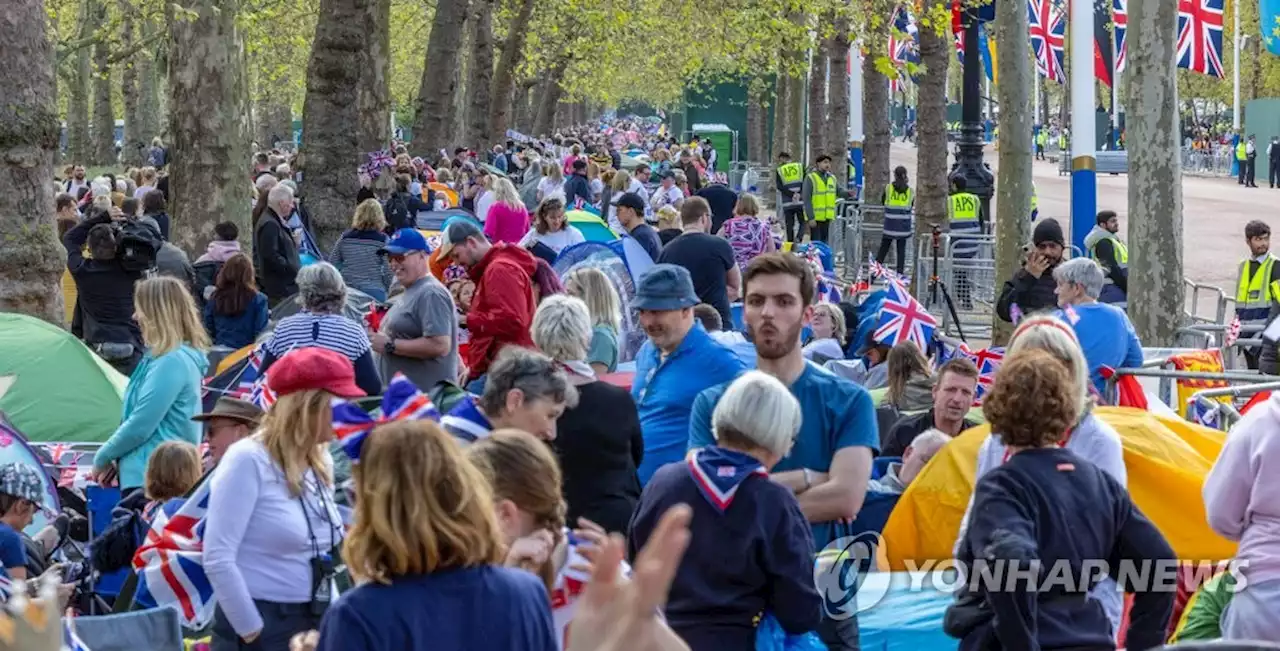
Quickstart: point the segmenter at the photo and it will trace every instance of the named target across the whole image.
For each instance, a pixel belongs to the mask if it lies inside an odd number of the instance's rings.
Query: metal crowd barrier
[[[989,339],[991,335],[992,317],[999,291],[995,258],[995,236],[990,234],[940,233],[936,264],[938,280],[945,285],[946,293],[940,287],[935,292],[930,279],[934,276],[934,254],[932,241],[917,242],[916,268],[917,298],[938,319],[945,334],[956,336],[963,334],[964,339]],[[974,257],[956,258],[953,251],[959,243],[971,244],[975,242],[978,249]],[[949,306],[945,300],[948,294],[952,300]]]
[[[1228,315],[1233,312],[1234,300],[1230,299],[1222,289],[1217,287],[1192,281],[1184,278],[1184,288],[1187,293],[1184,314],[1190,324],[1226,324]],[[1201,316],[1207,309],[1212,317]]]
[[[1229,371],[1220,373],[1172,370],[1174,369],[1142,367],[1117,369],[1114,375],[1106,381],[1104,396],[1113,405],[1116,398],[1116,385],[1120,377],[1129,376],[1160,379],[1161,383],[1158,397],[1166,404],[1181,412],[1185,405],[1170,405],[1174,382],[1178,380],[1198,380],[1250,385],[1273,382],[1280,382],[1280,376],[1264,375],[1254,372]]]
[[[1230,177],[1234,157],[1234,153],[1230,148],[1224,147],[1206,150],[1202,149],[1198,150],[1184,147],[1181,151],[1182,168],[1184,173],[1201,175]]]
[[[1230,429],[1242,416],[1235,403],[1243,399],[1248,399],[1260,392],[1280,390],[1280,381],[1262,382],[1241,387],[1229,387],[1203,390],[1195,392],[1191,397],[1191,401],[1198,401],[1204,399],[1210,400],[1224,396],[1228,396],[1232,399],[1230,403],[1215,402],[1220,408],[1220,417],[1217,423],[1218,428],[1225,431]]]

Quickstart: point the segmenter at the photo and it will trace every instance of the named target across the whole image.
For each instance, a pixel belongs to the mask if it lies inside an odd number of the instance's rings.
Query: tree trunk
[[[805,92],[805,75],[797,75],[789,78],[790,89],[788,93],[787,124],[787,136],[789,145],[793,152],[804,152],[806,141],[804,136],[805,122],[805,107],[807,100],[807,96]],[[811,164],[816,154],[809,152],[806,161]],[[804,54],[796,53],[797,60]]]
[[[876,67],[875,62],[878,57],[885,56],[884,49],[888,34],[886,24],[869,33],[866,42],[868,51],[863,63],[864,177],[863,201],[869,205],[880,205],[883,198],[883,190],[891,181],[891,126],[889,116],[889,97],[888,80]],[[869,212],[869,223],[882,224],[883,215],[878,212]]]
[[[791,105],[789,94],[792,86],[785,71],[780,71],[776,77],[773,119],[773,133],[771,149],[773,160],[781,153],[788,153],[796,161],[804,163],[803,152],[794,151],[787,135],[789,121],[787,113]]]
[[[747,122],[747,150],[744,159],[763,165],[768,165],[772,162],[768,154],[766,142],[766,127],[767,107],[765,103],[765,92],[762,81],[757,78],[752,80],[749,87],[746,118]]]
[[[519,9],[507,28],[507,37],[496,69],[493,76],[491,105],[489,116],[490,143],[495,143],[505,140],[506,132],[514,121],[510,112],[515,86],[514,76],[522,60],[525,40],[535,4],[535,0],[519,0]]]
[[[134,57],[135,72],[137,80],[136,125],[137,123],[136,135],[145,145],[149,145],[151,139],[161,134],[163,122],[160,118],[160,106],[156,79],[158,70],[153,47],[145,47]],[[158,29],[151,21],[143,20],[140,27],[142,39],[149,39]]]
[[[827,134],[824,138],[828,152],[833,158],[833,171],[840,182],[840,187],[847,187],[848,176],[847,151],[849,140],[848,128],[850,107],[849,102],[849,77],[848,73],[850,41],[848,20],[841,14],[835,21],[835,33],[826,41],[827,57],[830,63],[829,102],[829,112],[826,122]]]
[[[358,82],[367,47],[364,43],[363,16],[374,0],[321,0],[321,10],[308,69],[307,88],[304,106],[301,153],[304,158],[304,172],[301,193],[306,200],[314,231],[322,251],[328,251],[349,224],[358,188],[355,172],[361,161],[358,133],[350,127],[358,121],[359,107],[350,100],[350,92]]]
[[[809,155],[811,160],[823,153],[828,153],[828,145],[825,140],[828,129],[827,64],[827,52],[823,41],[819,40],[814,43],[809,67],[807,100],[808,128],[807,138]],[[805,111],[800,111],[802,124]]]
[[[493,59],[493,39],[492,30],[493,0],[473,0],[471,55],[468,82],[466,119],[464,144],[477,152],[486,149],[490,138],[489,127],[489,114],[491,102],[491,84],[494,72]]]
[[[89,91],[92,75],[89,47],[81,47],[76,53],[75,74],[73,78],[67,110],[68,132],[68,156],[72,164],[84,165],[90,162],[91,154],[91,140],[89,124]],[[79,19],[81,22],[78,39],[88,39],[93,34],[92,4],[93,0],[84,0],[80,7]]]
[[[369,9],[364,17],[367,22],[364,31],[364,37],[368,42],[358,81],[359,115],[359,152],[369,152],[389,148],[391,138],[390,123],[390,106],[391,102],[389,80],[390,58],[390,20],[391,0],[368,0]]]
[[[19,64],[0,66],[0,88],[4,88],[4,100],[0,102],[0,183],[0,312],[24,313],[59,325],[65,320],[60,280],[65,264],[65,252],[57,238],[53,207],[53,159],[58,146],[60,128],[54,96],[54,54],[46,35],[46,14],[44,0],[29,0],[21,2],[0,2],[0,60]]]
[[[552,68],[540,93],[536,93],[540,98],[533,124],[532,133],[538,137],[546,137],[552,134],[555,124],[556,114],[564,91],[559,84],[567,69],[569,62],[568,56],[562,56]]]
[[[1029,29],[1028,13],[1021,4],[1005,2],[996,4],[995,32],[1000,56],[997,63],[1000,83],[997,87],[999,106],[1015,108],[1002,112],[999,139],[997,187],[1001,190],[996,204],[996,272],[995,287],[999,289],[1019,266],[1022,246],[1030,240],[1030,204],[1032,189],[1032,124],[1034,104],[1031,94],[1034,80],[1030,64],[1030,48],[1026,35]],[[1004,345],[1012,333],[1012,325],[993,315],[993,344]]]
[[[269,149],[275,146],[276,142],[292,142],[292,112],[285,100],[272,97],[269,90],[261,89],[255,110],[256,116],[255,133],[254,138],[261,148]],[[269,95],[263,96],[264,91]]]
[[[93,163],[97,165],[114,165],[116,161],[115,142],[115,120],[112,102],[112,92],[110,54],[110,45],[105,37],[93,47],[93,119],[92,123]],[[103,26],[107,21],[107,11],[105,5],[99,1],[94,4],[93,14],[99,26]]]
[[[1173,65],[1178,11],[1177,4],[1151,0],[1141,0],[1129,3],[1130,28],[1127,33],[1128,94],[1126,98],[1129,166],[1128,217],[1128,242],[1131,249],[1128,294],[1129,314],[1140,339],[1148,346],[1173,346],[1181,323],[1185,299],[1183,284],[1183,207],[1181,183],[1177,81]]]
[[[122,147],[122,162],[129,166],[140,167],[146,165],[146,142],[149,137],[142,129],[138,107],[138,62],[147,56],[145,49],[129,56],[122,67],[121,76],[121,93],[124,115],[124,135]],[[132,8],[126,0],[121,0],[118,4],[121,16],[120,40],[122,52],[134,48],[134,22]]]
[[[417,103],[418,108],[413,125],[414,148],[418,151],[433,153],[451,147],[452,125],[455,113],[452,108],[458,87],[457,70],[460,64],[463,30],[469,7],[469,0],[437,2],[430,34]]]
[[[532,115],[531,104],[531,92],[536,84],[536,79],[531,79],[518,85],[512,103],[511,128],[527,135],[531,130]]]
[[[915,230],[917,242],[928,235],[935,224],[947,231],[948,159],[946,124],[946,85],[949,60],[955,54],[950,32],[939,34],[931,27],[922,27],[918,32],[921,60],[926,72],[919,76],[917,133],[918,155],[916,178],[917,192],[915,202]],[[942,4],[942,0],[929,0],[935,11]]]
[[[185,9],[194,13],[193,19],[174,19],[172,6],[165,6],[170,35],[168,60],[170,157],[169,171],[170,189],[169,211],[172,219],[172,241],[188,252],[204,251],[216,224],[230,220],[238,225],[244,242],[251,236],[250,212],[247,208],[248,195],[243,166],[248,158],[247,143],[243,139],[243,113],[238,93],[240,69],[235,26],[237,0],[193,0],[184,4]]]

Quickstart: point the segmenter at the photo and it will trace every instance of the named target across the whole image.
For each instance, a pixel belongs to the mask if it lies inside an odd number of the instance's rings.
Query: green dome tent
[[[104,442],[115,430],[121,418],[122,398],[128,380],[104,362],[69,332],[36,318],[12,313],[0,313],[0,408],[18,430],[32,442]]]

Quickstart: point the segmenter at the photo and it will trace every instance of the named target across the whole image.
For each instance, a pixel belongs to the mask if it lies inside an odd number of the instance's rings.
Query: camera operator
[[[1056,283],[1053,277],[1053,270],[1062,262],[1065,246],[1063,230],[1055,219],[1045,219],[1037,224],[1033,232],[1033,249],[1028,250],[1025,263],[1003,287],[996,307],[998,316],[1008,322],[1015,322],[1013,306],[1017,305],[1017,311],[1024,315],[1057,308]]]
[[[83,341],[114,368],[128,377],[141,358],[143,349],[140,330],[132,317],[134,310],[134,285],[142,276],[141,272],[126,270],[117,259],[120,234],[116,222],[123,220],[123,215],[101,210],[91,210],[87,218],[66,233],[63,242],[67,252],[67,267],[75,281],[78,297],[72,324],[72,333]],[[90,258],[82,254],[87,242]]]

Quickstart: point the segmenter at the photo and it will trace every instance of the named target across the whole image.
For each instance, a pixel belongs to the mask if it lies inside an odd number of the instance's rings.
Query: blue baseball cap
[[[396,232],[386,245],[379,249],[378,255],[394,255],[401,256],[414,251],[429,253],[430,249],[423,235],[414,228],[402,228]]]
[[[683,266],[663,263],[655,265],[640,278],[632,305],[636,309],[643,310],[662,311],[677,310],[694,306],[700,302],[695,292],[690,274]]]

